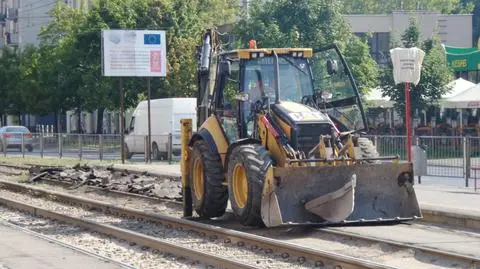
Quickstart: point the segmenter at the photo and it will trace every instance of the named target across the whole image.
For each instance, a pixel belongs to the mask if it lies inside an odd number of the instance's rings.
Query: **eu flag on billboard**
[[[144,44],[147,45],[160,45],[161,43],[161,38],[160,34],[144,34]]]

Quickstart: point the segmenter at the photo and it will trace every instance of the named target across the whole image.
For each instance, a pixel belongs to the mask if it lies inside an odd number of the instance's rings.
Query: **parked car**
[[[33,136],[27,128],[23,126],[5,126],[0,128],[0,150],[4,152],[4,149],[13,148],[17,148],[21,150],[22,146],[22,135],[23,137],[23,141],[25,149],[29,152],[33,151]]]

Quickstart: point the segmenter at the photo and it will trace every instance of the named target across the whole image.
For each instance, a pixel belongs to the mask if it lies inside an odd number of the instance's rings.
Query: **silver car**
[[[27,128],[23,126],[5,126],[0,128],[0,150],[3,151],[9,148],[17,148],[21,150],[22,146],[22,135],[23,137],[24,148],[30,152],[33,151],[33,136]]]

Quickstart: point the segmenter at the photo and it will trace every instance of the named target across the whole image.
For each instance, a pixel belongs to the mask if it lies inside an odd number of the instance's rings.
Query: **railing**
[[[121,135],[75,134],[41,133],[34,133],[31,138],[24,138],[19,144],[7,147],[1,146],[4,156],[33,156],[86,159],[91,160],[121,160]],[[413,140],[415,144],[419,146],[425,151],[427,159],[427,176],[438,178],[465,179],[466,185],[474,185],[470,181],[476,178],[480,179],[480,137],[440,136],[420,136]],[[150,147],[147,136],[139,136],[127,135],[125,139],[125,159],[134,162],[148,162],[151,155],[151,161],[157,161],[162,160],[172,162],[180,159],[180,148],[178,136],[169,135],[152,135]],[[381,156],[399,155],[401,160],[406,160],[406,136],[381,136],[368,136],[373,142]],[[5,139],[0,136],[0,141],[3,145]]]
[[[470,180],[480,179],[480,137],[456,136],[418,136],[413,139],[413,143],[421,148],[425,151],[427,159],[427,176],[453,178],[461,178],[465,179],[465,185],[471,185]],[[399,155],[402,160],[407,160],[406,140],[406,136],[368,136],[374,143],[380,155]]]
[[[21,140],[12,141],[11,139],[0,137],[0,149],[4,156],[37,156],[46,157],[73,158],[91,160],[121,160],[121,135],[99,134],[81,134],[47,133],[33,133],[31,137],[22,136]],[[165,160],[171,162],[180,158],[179,145],[175,144],[171,134],[166,135],[152,135],[151,140],[151,148],[147,147],[148,136],[136,136],[130,135],[126,136],[125,151],[125,159],[133,162],[138,161],[149,161],[148,152],[151,152],[151,161]]]

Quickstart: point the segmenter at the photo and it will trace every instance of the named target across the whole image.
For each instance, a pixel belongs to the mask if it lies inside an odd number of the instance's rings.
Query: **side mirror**
[[[336,60],[328,60],[327,63],[327,71],[329,75],[332,75],[338,72],[338,64]]]
[[[333,95],[331,92],[327,91],[320,91],[316,93],[316,98],[322,102],[326,102],[332,99]]]
[[[230,61],[221,61],[219,67],[220,71],[220,75],[223,75],[230,76],[231,72],[231,66]]]

